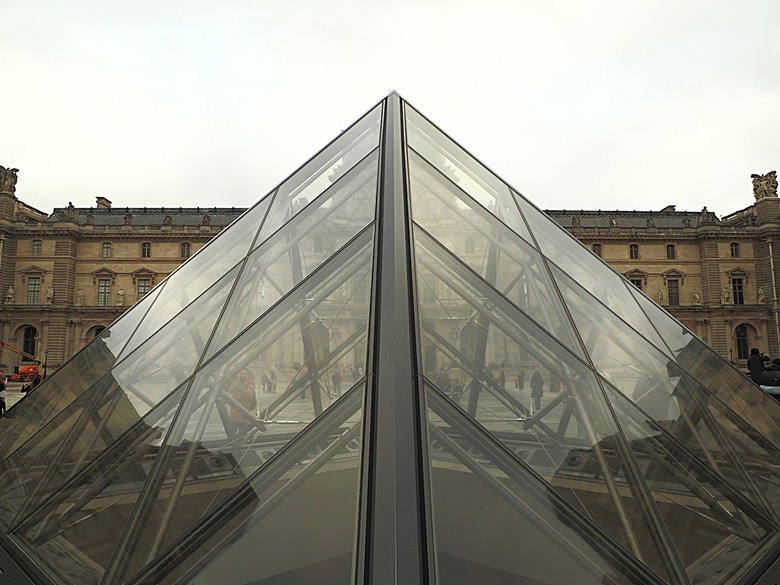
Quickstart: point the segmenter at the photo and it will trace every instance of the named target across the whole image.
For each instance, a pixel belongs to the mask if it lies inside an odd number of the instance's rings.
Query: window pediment
[[[750,273],[739,267],[738,267],[731,270],[726,273],[730,281],[731,280],[736,278],[739,279],[743,279],[746,283],[749,279]]]
[[[623,276],[630,281],[630,280],[642,279],[643,284],[647,284],[649,274],[641,269],[633,269],[623,274],[625,275]]]
[[[681,285],[685,284],[684,283],[685,273],[680,271],[676,269],[670,269],[670,270],[663,272],[662,276],[664,284],[670,279],[674,279],[679,280]]]
[[[141,268],[131,273],[132,279],[134,285],[139,278],[147,278],[151,280],[152,287],[153,285],[154,287],[157,273],[145,268]]]
[[[35,265],[31,265],[21,271],[22,278],[22,282],[26,281],[28,277],[33,276],[40,276],[43,283],[45,275],[47,271],[40,267]]]
[[[104,267],[93,272],[92,271],[93,284],[97,282],[98,279],[105,278],[109,278],[114,285],[116,279],[117,273],[107,268]]]

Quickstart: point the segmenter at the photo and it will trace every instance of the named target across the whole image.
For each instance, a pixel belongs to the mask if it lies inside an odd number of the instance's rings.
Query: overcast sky
[[[408,0],[101,1],[4,0],[0,47],[0,165],[20,169],[16,197],[45,212],[64,205],[93,206],[96,194],[109,198],[115,206],[250,206],[393,89],[532,201],[544,209],[658,209],[675,203],[678,210],[698,211],[704,206],[721,216],[746,207],[754,200],[750,175],[780,168],[780,0],[478,0]]]

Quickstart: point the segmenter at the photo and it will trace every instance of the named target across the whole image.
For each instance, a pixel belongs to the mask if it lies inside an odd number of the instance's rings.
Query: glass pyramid
[[[37,585],[363,584],[733,584],[777,582],[775,561],[780,551],[780,406],[393,92],[243,215],[0,420],[0,572]]]

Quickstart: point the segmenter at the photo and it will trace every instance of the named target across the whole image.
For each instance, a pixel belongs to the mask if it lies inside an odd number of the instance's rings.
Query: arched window
[[[29,326],[24,328],[23,333],[23,337],[22,350],[28,354],[35,356],[36,355],[37,335],[37,331],[35,327]],[[29,359],[22,357],[22,361],[29,361]]]
[[[749,350],[748,331],[746,325],[738,325],[735,330],[736,345],[737,351],[737,358],[741,360],[749,358]]]
[[[594,254],[600,257],[602,256],[602,247],[600,243],[596,243],[592,244],[592,250]]]
[[[740,257],[739,243],[735,242],[730,243],[731,256],[732,258],[736,258]]]
[[[676,252],[675,245],[669,243],[666,247],[666,251],[667,259],[675,259],[676,257]]]
[[[32,255],[35,256],[40,256],[42,251],[42,241],[38,239],[32,241]]]

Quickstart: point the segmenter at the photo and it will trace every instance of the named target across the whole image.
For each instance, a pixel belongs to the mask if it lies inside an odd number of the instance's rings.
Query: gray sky
[[[92,206],[96,195],[106,196],[117,206],[250,206],[391,90],[395,90],[538,206],[557,209],[658,209],[674,203],[679,211],[707,208],[722,216],[753,202],[750,174],[780,168],[780,3],[776,0],[479,0],[405,0],[103,1],[4,0],[0,43],[2,91],[0,101],[0,165],[20,169],[16,196],[44,212],[63,205]]]

